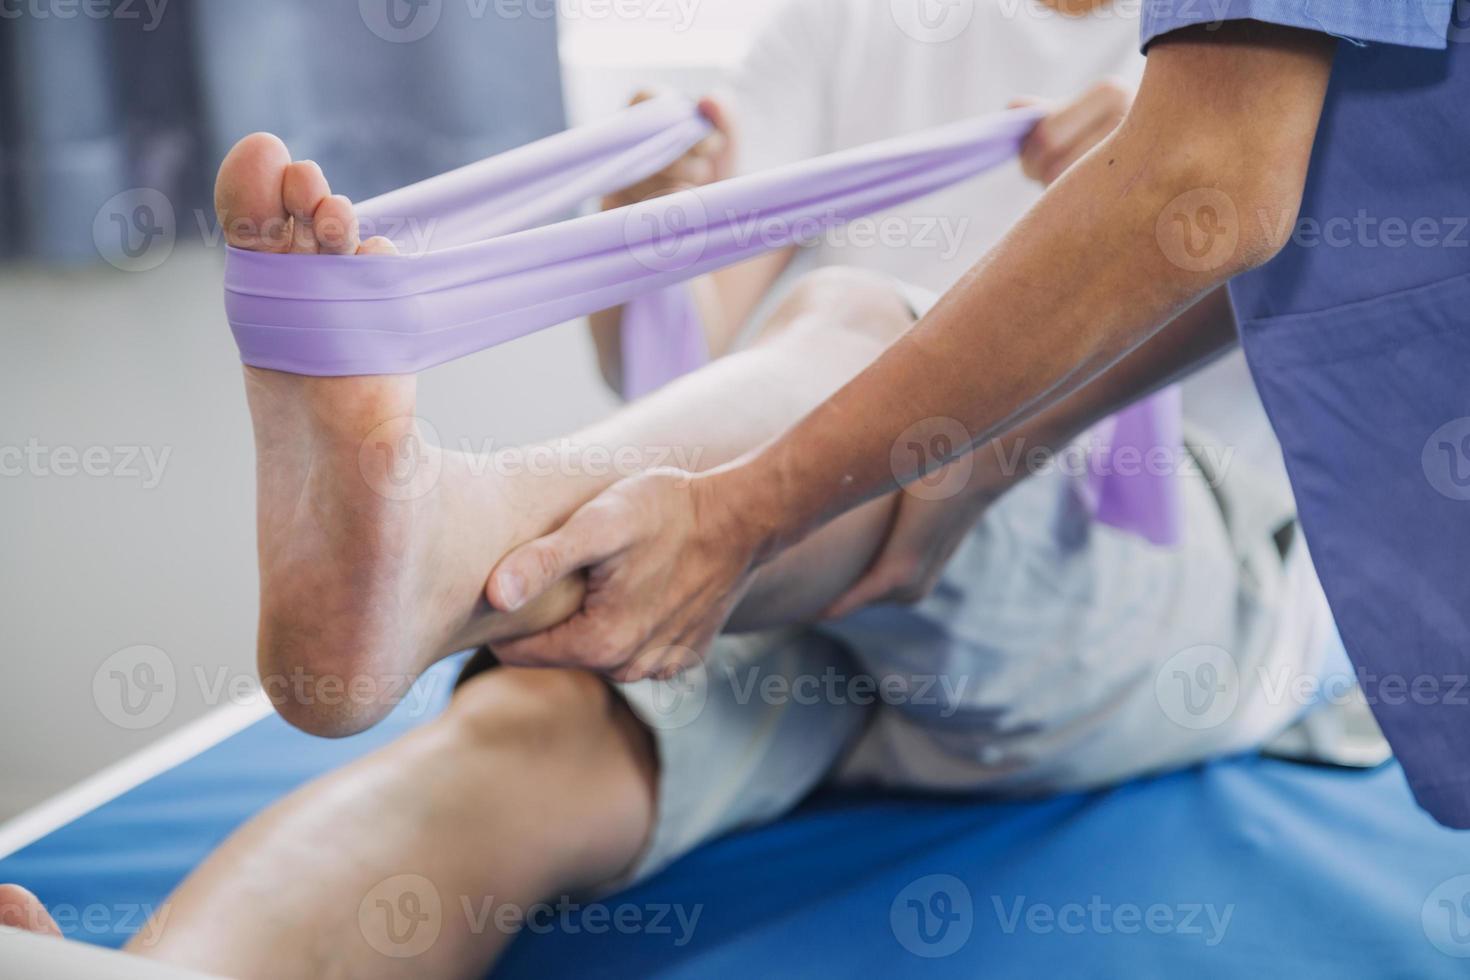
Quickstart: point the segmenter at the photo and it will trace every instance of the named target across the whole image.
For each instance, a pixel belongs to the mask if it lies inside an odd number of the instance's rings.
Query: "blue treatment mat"
[[[1242,757],[1102,792],[1023,804],[823,794],[780,823],[715,842],[636,888],[589,906],[546,909],[504,958],[497,977],[679,977],[764,976],[1121,977],[1463,978],[1470,974],[1470,837],[1440,829],[1414,807],[1396,766],[1364,774]],[[24,883],[65,914],[72,937],[116,947],[204,855],[251,814],[311,778],[375,748],[433,713],[404,710],[368,734],[339,742],[312,739],[270,717],[0,862],[0,880]],[[444,692],[451,664],[432,675]]]

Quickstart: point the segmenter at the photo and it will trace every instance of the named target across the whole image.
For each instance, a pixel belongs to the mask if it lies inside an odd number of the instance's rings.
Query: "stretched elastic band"
[[[578,128],[365,202],[356,209],[365,233],[389,236],[403,253],[393,257],[278,255],[229,249],[225,277],[227,314],[245,364],[306,375],[332,376],[415,372],[602,309],[634,301],[624,333],[634,351],[632,387],[645,391],[698,363],[703,351],[687,296],[657,291],[712,270],[805,239],[818,229],[903,203],[985,171],[1011,158],[1040,113],[1022,109],[979,118],[644,202],[635,206],[546,225],[590,198],[624,187],[664,168],[710,132],[709,124],[684,100],[662,99],[641,104],[606,121]],[[1113,466],[1119,453],[1178,443],[1178,394],[1165,392],[1102,424],[1108,447],[1082,488],[1099,519],[1163,545],[1179,538],[1179,502],[1173,476],[1148,472],[1132,476]]]
[[[685,100],[661,99],[640,104],[604,122],[568,131],[362,203],[357,210],[365,234],[384,234],[398,245],[402,255],[374,257],[267,254],[229,248],[225,274],[226,312],[245,364],[310,376],[412,373],[626,301],[636,296],[804,239],[817,229],[912,200],[994,167],[1014,156],[1021,139],[1040,116],[1036,110],[1017,110],[988,116],[650,200],[630,207],[543,225],[589,198],[629,185],[663,168],[709,133],[709,123]]]

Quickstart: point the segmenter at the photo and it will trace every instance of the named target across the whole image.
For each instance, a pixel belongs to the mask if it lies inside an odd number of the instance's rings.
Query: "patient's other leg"
[[[552,625],[576,609],[581,583],[570,581],[513,617],[495,615],[481,594],[486,574],[510,547],[547,532],[620,475],[613,467],[549,476],[505,476],[492,460],[429,446],[418,437],[415,376],[314,378],[246,367],[245,380],[256,441],[261,601],[258,658],[265,685],[288,720],[317,734],[350,734],[379,720],[413,676],[448,653]],[[877,277],[839,272],[815,277],[775,316],[762,342],[660,392],[571,440],[584,451],[641,452],[645,465],[669,461],[671,451],[693,469],[717,465],[779,433],[865,366],[911,319],[893,288]],[[258,133],[239,142],[220,167],[215,200],[228,242],[243,249],[368,255],[393,250],[381,239],[359,244],[349,202],[330,194],[326,179],[313,163],[294,163],[278,138]],[[816,572],[802,583],[811,590],[860,573],[889,518],[885,504],[855,514],[825,538]]]
[[[626,872],[637,858],[652,827],[656,769],[648,733],[607,685],[591,675],[570,671],[503,668],[467,680],[444,715],[373,754],[304,787],[265,811],[234,834],[184,882],[128,945],[129,953],[237,980],[397,980],[479,980],[536,904],[580,897]],[[59,933],[35,897],[19,888],[0,888],[0,920],[37,932]]]

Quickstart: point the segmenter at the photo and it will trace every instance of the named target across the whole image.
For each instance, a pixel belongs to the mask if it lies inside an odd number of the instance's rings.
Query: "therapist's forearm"
[[[1152,337],[1084,387],[1029,418],[1026,422],[975,451],[973,469],[965,491],[970,497],[994,500],[1028,476],[1031,469],[1016,462],[1033,451],[1058,452],[1093,425],[1209,364],[1234,347],[1237,337],[1233,313],[1227,291],[1221,286],[1182,313]]]
[[[923,441],[936,420],[956,420],[979,445],[1055,404],[1117,361],[1203,294],[1276,253],[1270,230],[1283,215],[1294,222],[1330,69],[1333,41],[1319,35],[1237,21],[1212,32],[1187,32],[1156,43],[1134,108],[1121,127],[1058,181],[1001,243],[951,290],[932,311],[870,367],[781,438],[710,479],[724,481],[767,556],[847,509],[921,474],[896,468],[891,448],[901,439]],[[1235,237],[1207,269],[1161,234],[1161,221],[1186,193],[1216,207],[1214,217],[1186,207],[1218,233]]]

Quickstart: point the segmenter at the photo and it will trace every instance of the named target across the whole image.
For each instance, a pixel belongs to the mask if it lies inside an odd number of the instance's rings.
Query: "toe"
[[[60,937],[61,932],[55,921],[35,895],[20,886],[0,884],[0,925],[44,935]]]
[[[386,237],[380,236],[375,236],[362,242],[357,251],[357,255],[399,255],[397,245]]]
[[[290,246],[290,222],[283,198],[284,176],[290,161],[290,153],[280,139],[268,133],[256,133],[242,139],[231,150],[221,165],[217,178],[215,193],[216,212],[227,241],[235,247],[258,251],[283,252]]]
[[[358,222],[350,201],[344,195],[330,195],[322,201],[313,215],[313,229],[320,251],[325,254],[346,255],[356,254],[359,245]]]
[[[330,192],[328,183],[319,166],[314,161],[302,161],[289,164],[285,171],[282,188],[284,206],[291,217],[291,241],[290,250],[294,253],[314,253],[318,251],[313,222],[315,212]]]

